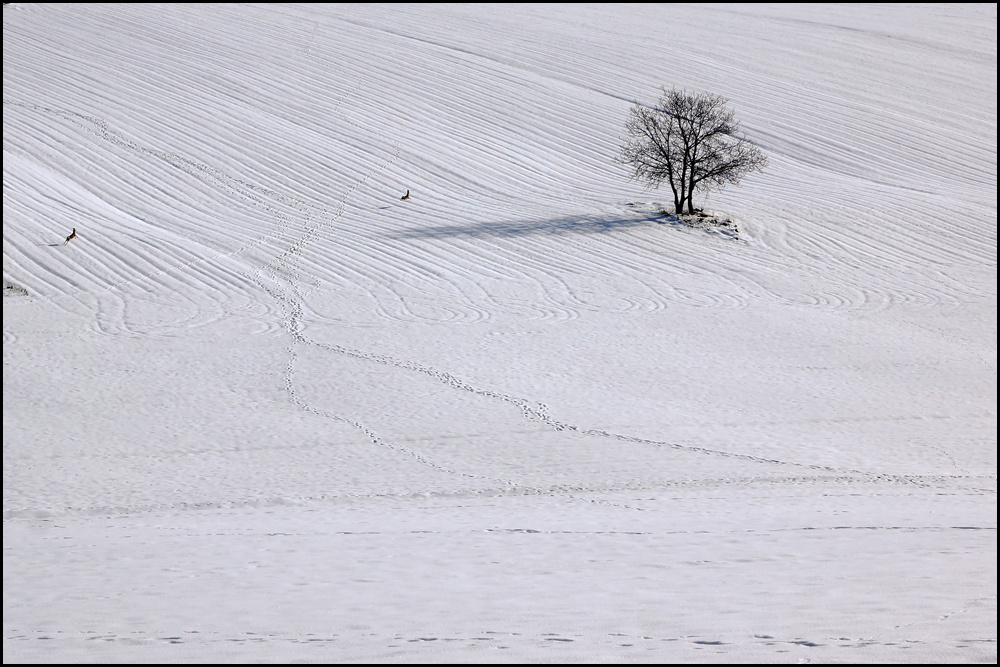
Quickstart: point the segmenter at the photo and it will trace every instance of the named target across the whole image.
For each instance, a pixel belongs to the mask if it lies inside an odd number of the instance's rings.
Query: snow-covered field
[[[997,5],[164,5],[15,5],[3,9],[3,662],[357,661],[536,662],[996,662]],[[769,169],[700,202],[737,220],[739,234],[670,224],[658,212],[671,193],[642,190],[614,160],[632,101],[654,102],[662,86],[721,94],[770,159]]]

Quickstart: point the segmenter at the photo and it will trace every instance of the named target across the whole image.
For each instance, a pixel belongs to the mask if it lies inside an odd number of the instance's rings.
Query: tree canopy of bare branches
[[[648,187],[655,188],[667,180],[673,192],[675,214],[694,213],[693,197],[695,190],[709,190],[737,184],[746,173],[763,169],[767,163],[767,158],[761,149],[739,134],[739,124],[734,118],[734,112],[726,107],[728,100],[718,95],[706,94],[690,94],[682,90],[662,88],[662,95],[654,109],[637,103],[631,108],[625,127],[628,134],[617,160],[631,168],[633,179],[645,182]]]

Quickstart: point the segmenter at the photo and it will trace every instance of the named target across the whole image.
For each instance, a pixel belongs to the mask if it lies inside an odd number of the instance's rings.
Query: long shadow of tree
[[[652,221],[660,221],[660,214],[644,214],[633,217],[611,216],[568,216],[544,219],[526,219],[471,223],[464,225],[445,225],[398,231],[390,236],[394,238],[407,239],[423,238],[475,237],[510,237],[540,235],[555,236],[565,235],[598,234],[624,230],[645,225]]]

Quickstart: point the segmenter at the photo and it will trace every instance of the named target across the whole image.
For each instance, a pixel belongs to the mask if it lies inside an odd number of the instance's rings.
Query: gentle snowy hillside
[[[996,126],[996,5],[176,5],[4,5],[4,495],[4,661],[87,662],[239,661],[996,662]],[[671,193],[644,191],[615,160],[631,104],[654,102],[662,86],[721,94],[771,161],[767,170],[697,202],[734,218],[739,234],[670,224],[659,212]]]

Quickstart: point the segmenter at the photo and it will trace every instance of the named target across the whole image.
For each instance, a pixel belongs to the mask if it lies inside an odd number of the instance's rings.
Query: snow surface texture
[[[901,6],[49,5],[4,6],[3,661],[392,661],[993,662],[996,654],[996,5]],[[664,219],[669,192],[646,192],[614,161],[631,101],[653,102],[661,85],[722,94],[770,159],[769,169],[696,203],[735,221],[738,235]]]

